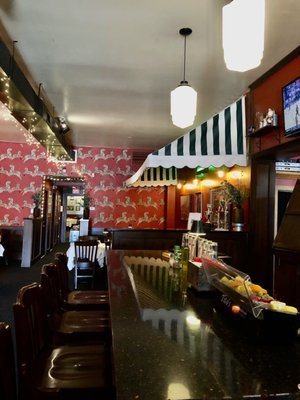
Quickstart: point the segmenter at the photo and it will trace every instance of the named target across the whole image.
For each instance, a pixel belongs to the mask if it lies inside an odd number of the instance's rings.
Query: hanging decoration
[[[177,185],[177,169],[186,167],[191,168],[195,168],[199,167],[206,168],[213,166],[219,168],[223,166],[231,167],[235,165],[243,166],[247,166],[246,145],[245,100],[245,95],[211,118],[194,129],[158,150],[148,155],[140,169],[130,178],[125,181],[125,185],[130,186],[154,186]]]
[[[181,128],[185,128],[192,125],[194,121],[196,115],[197,103],[197,92],[190,86],[186,80],[185,74],[186,70],[186,36],[190,35],[193,31],[189,28],[183,28],[178,32],[184,36],[184,58],[183,75],[183,79],[178,87],[171,92],[171,110],[172,120],[173,124]]]

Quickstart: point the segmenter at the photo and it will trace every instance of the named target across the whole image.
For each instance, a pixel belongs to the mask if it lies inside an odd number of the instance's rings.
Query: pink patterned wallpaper
[[[23,225],[23,218],[31,215],[33,204],[31,197],[36,189],[41,188],[43,175],[59,175],[65,166],[67,176],[81,176],[85,178],[86,189],[95,199],[95,209],[90,212],[92,227],[127,228],[130,224],[133,228],[142,229],[153,228],[164,229],[164,187],[152,188],[128,188],[123,186],[123,182],[134,173],[137,167],[133,168],[132,157],[132,150],[128,149],[96,148],[81,147],[77,149],[77,163],[57,163],[47,160],[46,151],[42,146],[36,145],[9,143],[0,143],[0,226],[18,226]]]

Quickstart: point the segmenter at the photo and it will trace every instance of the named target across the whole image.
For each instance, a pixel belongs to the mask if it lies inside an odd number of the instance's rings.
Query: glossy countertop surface
[[[270,340],[255,340],[237,325],[232,326],[226,315],[216,309],[214,292],[198,293],[186,287],[186,273],[171,268],[160,251],[110,250],[107,257],[115,371],[117,396],[118,400],[140,399],[144,400],[187,399],[245,399],[261,398],[280,399],[300,399],[300,343],[297,339],[288,343],[284,340],[274,343]]]

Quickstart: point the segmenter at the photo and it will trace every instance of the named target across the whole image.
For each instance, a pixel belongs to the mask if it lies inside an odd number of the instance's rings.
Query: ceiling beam
[[[65,138],[58,118],[51,114],[42,98],[36,93],[18,65],[15,61],[14,54],[10,52],[3,41],[1,39],[0,44],[0,94],[1,100],[10,111],[14,118],[20,122],[38,141],[42,146],[46,148],[48,154],[58,161],[71,161],[75,159],[75,153],[70,144],[68,144]]]

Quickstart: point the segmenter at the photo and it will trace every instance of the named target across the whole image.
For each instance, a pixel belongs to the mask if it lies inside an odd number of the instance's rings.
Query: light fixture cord
[[[183,81],[185,84],[186,80],[185,78],[186,68],[186,35],[184,35],[184,59],[183,74]]]
[[[12,55],[10,56],[9,63],[9,76],[12,80],[13,78],[14,73],[15,59],[15,44],[19,42],[17,40],[13,40],[12,45]]]

